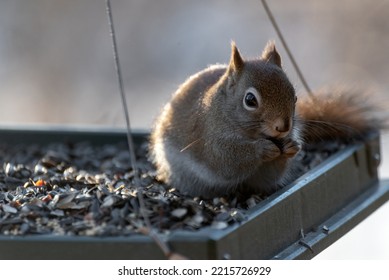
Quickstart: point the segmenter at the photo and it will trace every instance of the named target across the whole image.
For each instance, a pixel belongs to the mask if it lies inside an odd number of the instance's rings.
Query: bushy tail
[[[385,105],[381,104],[371,95],[353,90],[336,88],[335,90],[322,90],[314,93],[315,98],[314,100],[308,97],[299,98],[296,105],[297,117],[301,119],[302,124],[301,135],[305,143],[310,144],[319,143],[323,141],[338,141],[348,143],[365,139],[374,132],[388,127],[389,114],[385,111]]]

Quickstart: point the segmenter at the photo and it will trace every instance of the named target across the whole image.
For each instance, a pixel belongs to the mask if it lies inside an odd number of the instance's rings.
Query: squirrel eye
[[[249,107],[257,107],[258,105],[257,99],[256,98],[254,94],[250,92],[248,92],[245,97],[245,104]]]
[[[259,106],[260,98],[258,93],[256,89],[251,87],[250,88],[246,90],[243,100],[243,105],[246,110],[252,111],[258,108]]]
[[[294,103],[296,104],[298,99],[296,95],[294,98]]]

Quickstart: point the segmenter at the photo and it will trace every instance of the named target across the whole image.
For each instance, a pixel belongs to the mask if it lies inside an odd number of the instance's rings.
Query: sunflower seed
[[[17,209],[13,207],[6,204],[3,204],[2,207],[3,211],[7,213],[15,214],[19,211]]]
[[[176,208],[178,209],[174,209],[171,213],[172,216],[178,219],[182,219],[187,213],[189,211],[185,208]]]
[[[223,221],[215,221],[213,222],[212,222],[211,226],[214,230],[215,229],[219,230],[224,229],[228,227],[228,223],[227,223]]]

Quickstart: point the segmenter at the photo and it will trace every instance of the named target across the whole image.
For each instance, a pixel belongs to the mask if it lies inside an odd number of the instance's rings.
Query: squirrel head
[[[287,77],[281,66],[281,58],[275,47],[274,42],[269,42],[263,51],[261,57],[253,60],[244,60],[241,56],[234,42],[231,43],[231,57],[224,79],[224,101],[225,115],[232,119],[230,120],[241,128],[250,139],[258,139],[258,137],[283,138],[289,134],[292,130],[295,111],[296,96],[294,88]]]

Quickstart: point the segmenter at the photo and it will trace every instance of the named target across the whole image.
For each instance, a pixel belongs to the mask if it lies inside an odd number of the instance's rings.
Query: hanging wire
[[[123,110],[125,117],[127,133],[127,140],[130,156],[132,169],[134,173],[134,183],[136,187],[137,191],[137,196],[140,206],[140,211],[145,223],[147,229],[145,233],[149,235],[156,243],[163,252],[167,258],[185,258],[177,254],[173,254],[168,246],[157,234],[154,230],[152,226],[148,216],[146,212],[145,213],[146,208],[142,193],[142,190],[139,173],[136,164],[136,159],[133,139],[131,133],[130,119],[126,100],[119,57],[117,46],[116,37],[114,26],[112,13],[111,4],[110,0],[106,0],[106,10],[112,41],[113,53],[115,65],[116,72],[118,80],[119,88]]]
[[[267,4],[266,0],[261,0],[263,6],[281,42],[288,55],[288,56],[292,63],[305,89],[312,100],[315,101],[315,97],[312,91],[303,75],[288,46],[280,29],[268,5]]]

